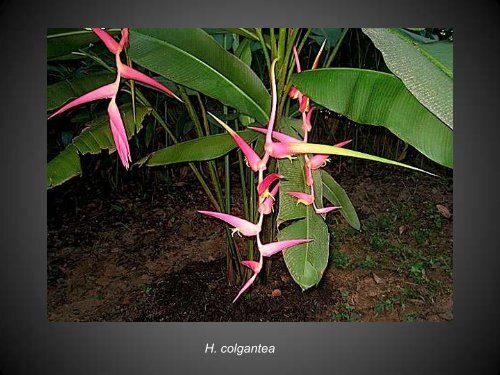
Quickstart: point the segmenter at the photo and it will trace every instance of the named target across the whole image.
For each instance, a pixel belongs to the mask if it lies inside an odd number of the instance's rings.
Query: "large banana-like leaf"
[[[325,198],[333,204],[341,207],[340,213],[353,228],[360,230],[360,223],[355,209],[344,189],[335,181],[331,175],[324,170],[321,170],[320,173],[323,187],[322,194]]]
[[[278,160],[278,170],[285,178],[280,181],[279,208],[277,221],[278,225],[288,221],[295,220],[278,233],[278,240],[285,240],[301,238],[314,239],[310,243],[299,245],[284,251],[284,259],[290,273],[297,284],[304,290],[316,285],[320,280],[327,265],[329,250],[329,240],[328,227],[320,215],[316,214],[311,206],[297,205],[295,198],[290,197],[287,193],[292,191],[309,192],[305,182],[304,157],[299,155],[293,162],[282,159]],[[291,119],[282,119],[279,130],[289,135],[296,134],[300,126],[300,121]],[[321,194],[322,189],[319,171],[314,171],[313,178],[318,185],[317,194]],[[318,203],[321,204],[321,198],[318,197]]]
[[[116,150],[115,146],[109,125],[109,120],[107,114],[103,114],[90,123],[88,127],[83,132],[73,139],[71,143],[58,155],[49,162],[47,168],[47,188],[51,188],[59,185],[65,182],[71,178],[81,174],[81,169],[80,160],[78,154],[96,154],[100,153],[102,149],[108,149],[110,154]],[[120,108],[125,128],[129,139],[138,131],[142,128],[142,123],[145,116],[151,112],[151,107],[136,106],[136,120],[135,122],[131,104],[127,104]]]
[[[78,97],[103,85],[113,82],[116,77],[113,73],[103,72],[101,73],[96,73],[75,78],[68,80],[64,80],[48,86],[47,93],[47,110],[52,110],[58,108],[71,99]]]
[[[368,70],[345,68],[329,68],[302,72],[293,76],[293,83],[314,101],[358,123],[384,126],[401,139],[410,144],[432,160],[449,168],[453,168],[453,131],[435,116],[412,95],[398,78],[391,74]]]
[[[226,51],[209,35],[201,29],[132,29],[130,33],[130,47],[128,51],[129,55],[133,61],[142,66],[175,82],[201,92],[256,119],[261,123],[267,123],[270,106],[270,96],[261,80],[247,65],[230,53]]]
[[[320,215],[316,214],[311,206],[308,206],[306,211],[305,218],[293,222],[278,233],[278,240],[300,239],[313,239],[313,241],[308,243],[295,246],[284,251],[284,259],[288,269],[293,278],[299,285],[304,290],[314,286],[318,284],[327,265],[329,253],[329,235],[327,226]]]
[[[236,143],[233,140],[228,134],[219,134],[202,137],[176,144],[156,151],[137,162],[138,165],[157,166],[186,162],[204,161],[211,160],[221,157],[237,147]],[[252,142],[260,135],[253,131],[247,130],[238,132],[239,135],[248,143]]]
[[[409,33],[397,29],[365,28],[363,31],[381,52],[388,67],[395,75],[401,79],[409,91],[427,108],[453,130],[453,72],[452,68],[453,48],[453,42],[420,43],[410,37]]]

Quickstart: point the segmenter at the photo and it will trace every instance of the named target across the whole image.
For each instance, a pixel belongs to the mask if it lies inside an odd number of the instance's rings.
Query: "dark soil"
[[[48,243],[48,318],[52,321],[444,321],[452,319],[453,300],[452,269],[452,217],[444,217],[435,205],[444,205],[452,213],[452,181],[450,171],[436,170],[443,177],[439,178],[358,161],[331,172],[348,193],[358,212],[363,228],[362,233],[351,229],[338,214],[330,216],[327,221],[332,229],[332,250],[329,265],[319,286],[302,292],[289,276],[281,256],[275,256],[267,283],[257,282],[237,303],[231,303],[241,285],[228,285],[226,280],[224,231],[219,222],[199,215],[195,210],[211,208],[203,192],[189,174],[176,176],[176,184],[138,182],[139,178],[124,182],[120,190],[109,190],[103,181],[89,178],[77,178],[49,192]],[[238,214],[238,192],[236,188],[233,214]]]
[[[317,287],[302,293],[290,277],[282,258],[278,258],[272,265],[272,272],[265,285],[261,284],[255,286],[236,303],[231,303],[238,291],[240,286],[228,286],[225,276],[225,259],[208,263],[198,262],[189,264],[178,273],[172,273],[163,279],[156,281],[152,286],[151,295],[144,307],[144,313],[137,319],[141,321],[305,321],[324,320],[324,315],[338,299],[340,294],[331,281],[323,282]],[[273,292],[278,295],[273,297]]]

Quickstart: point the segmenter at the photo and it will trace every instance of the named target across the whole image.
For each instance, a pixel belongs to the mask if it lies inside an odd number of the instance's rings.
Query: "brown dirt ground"
[[[328,222],[332,230],[332,252],[329,265],[319,286],[303,293],[288,274],[281,256],[274,256],[269,282],[256,284],[242,299],[231,304],[240,285],[228,285],[225,279],[225,250],[223,229],[220,223],[197,214],[196,210],[210,207],[201,189],[187,177],[170,187],[160,184],[145,184],[127,181],[121,191],[105,191],[96,180],[77,179],[49,192],[48,243],[48,320],[53,321],[447,321],[453,319],[452,238],[452,217],[446,218],[435,206],[443,205],[452,213],[452,173],[438,169],[441,179],[371,163],[356,162],[332,173],[347,192],[356,208],[363,227],[362,233],[351,229],[339,215],[328,217]]]

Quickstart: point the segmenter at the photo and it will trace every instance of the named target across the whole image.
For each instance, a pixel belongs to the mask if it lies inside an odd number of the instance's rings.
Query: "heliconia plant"
[[[155,119],[160,122],[174,144],[158,150],[137,161],[136,165],[152,167],[188,162],[214,208],[200,207],[199,214],[224,222],[228,246],[228,279],[242,286],[232,302],[236,301],[252,286],[264,269],[264,259],[281,253],[295,282],[304,290],[318,284],[326,267],[329,251],[328,227],[325,221],[327,214],[341,214],[355,229],[360,229],[359,219],[346,193],[323,168],[335,156],[360,158],[429,173],[410,165],[350,149],[351,138],[331,145],[312,142],[317,125],[315,115],[324,107],[356,121],[385,127],[436,162],[448,167],[452,167],[452,119],[445,107],[450,102],[448,93],[436,117],[426,92],[436,93],[440,90],[426,90],[429,80],[422,85],[409,86],[408,77],[362,69],[329,68],[347,31],[339,32],[341,39],[327,41],[312,29],[280,28],[278,35],[270,28],[266,34],[264,29],[222,29],[222,44],[203,29],[122,29],[119,42],[104,29],[95,28],[91,30],[114,56],[116,72],[114,81],[77,97],[58,108],[48,119],[93,100],[110,99],[108,114],[110,129],[121,163],[128,170],[131,160],[127,135],[116,101],[121,78],[135,81],[162,92],[185,108],[197,137],[179,143],[170,130],[166,120],[153,108]],[[400,42],[410,56],[415,54],[404,31],[363,29],[390,60],[390,67],[408,63],[390,50]],[[237,148],[244,212],[244,217],[231,216],[231,188],[229,152]],[[122,62],[120,55],[126,50],[127,60],[178,85],[176,93],[158,81]],[[303,47],[313,40],[316,54],[310,69],[302,70],[301,59]],[[447,55],[442,52],[434,58],[429,51],[414,60],[432,68],[441,69],[447,66],[436,61]],[[217,110],[206,111],[201,94],[221,102],[223,121]],[[234,235],[243,237],[249,246],[246,254],[234,244]],[[269,90],[257,74],[256,70],[269,72]],[[192,103],[186,89],[195,90],[199,106]],[[449,71],[444,69],[445,76],[441,80],[449,91]],[[217,160],[224,157],[222,182],[217,173],[221,167]],[[425,106],[414,97],[425,97]],[[230,276],[229,267],[235,267],[235,272]],[[227,36],[233,37],[233,42],[228,44]],[[383,43],[386,37],[391,39],[391,43]],[[210,182],[205,181],[205,173],[210,177]],[[330,202],[324,207],[323,198]]]
[[[225,123],[212,114],[210,115],[228,132],[245,156],[249,168],[258,173],[258,182],[257,186],[259,210],[258,222],[254,223],[228,214],[206,211],[199,211],[199,213],[213,217],[223,221],[234,227],[232,231],[249,237],[256,236],[259,254],[259,263],[252,260],[245,260],[241,263],[252,270],[253,274],[240,290],[233,302],[234,302],[251,286],[262,269],[263,257],[269,256],[292,247],[313,241],[313,239],[298,239],[273,242],[263,245],[260,238],[264,216],[272,211],[275,195],[279,186],[278,182],[273,194],[269,192],[268,187],[276,180],[287,177],[274,173],[263,176],[270,157],[279,158],[288,158],[292,162],[296,154],[304,154],[306,183],[309,188],[309,192],[288,192],[289,195],[297,199],[297,204],[312,205],[316,214],[321,215],[340,210],[339,206],[319,207],[315,204],[314,181],[312,177],[312,171],[320,168],[325,165],[330,153],[334,154],[336,149],[348,144],[350,140],[344,141],[335,145],[332,150],[326,149],[328,153],[322,154],[312,154],[317,150],[321,150],[318,145],[307,143],[308,133],[312,130],[311,117],[314,108],[310,107],[308,97],[293,87],[290,90],[290,97],[299,100],[299,109],[302,114],[302,128],[304,136],[303,141],[272,130],[276,119],[277,99],[275,71],[276,59],[272,62],[270,70],[272,101],[270,119],[265,130],[252,128],[266,135],[264,148],[265,152],[261,158],[242,138]],[[317,66],[321,52],[325,43],[323,43],[313,65],[313,69]],[[299,73],[301,70],[296,47],[293,47]],[[299,142],[303,147],[299,148],[295,147]]]

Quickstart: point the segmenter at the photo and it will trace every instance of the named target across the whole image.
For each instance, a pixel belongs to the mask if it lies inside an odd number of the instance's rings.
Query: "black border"
[[[499,207],[497,153],[500,127],[496,113],[499,103],[497,89],[500,85],[498,70],[500,2],[496,0],[461,2],[424,0],[407,2],[399,0],[361,1],[274,1],[264,0],[240,1],[143,1],[125,0],[105,3],[97,0],[36,2],[3,0],[0,4],[1,113],[0,160],[2,164],[0,225],[0,374],[150,374],[269,373],[278,371],[286,374],[313,373],[352,374],[498,374],[500,370],[499,319],[500,250],[496,239]],[[455,114],[454,263],[455,287],[454,320],[449,323],[398,324],[394,323],[48,323],[46,315],[46,130],[45,126],[46,82],[46,27],[73,27],[83,25],[112,27],[127,26],[184,27],[251,26],[383,27],[400,26],[453,27],[455,43]],[[275,355],[242,356],[203,355],[206,342],[221,344],[266,344],[278,346]]]

